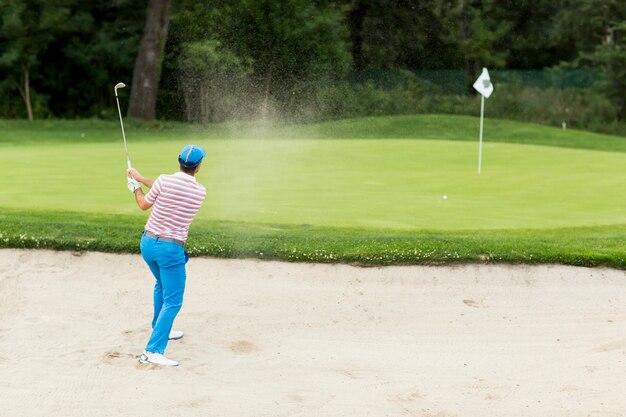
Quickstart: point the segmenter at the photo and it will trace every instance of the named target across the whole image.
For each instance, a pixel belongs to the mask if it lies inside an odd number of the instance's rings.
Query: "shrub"
[[[188,121],[207,122],[218,122],[231,119],[241,118],[251,111],[250,88],[248,77],[251,72],[251,62],[242,59],[233,53],[220,47],[220,42],[213,40],[183,44],[182,54],[179,56],[180,82],[184,96],[186,117]]]
[[[310,122],[332,119],[369,116],[429,113],[458,114],[476,116],[480,114],[480,97],[446,93],[444,89],[421,79],[409,72],[396,72],[394,76],[363,78],[357,81],[320,82],[312,89],[309,84],[307,89],[315,91],[313,95],[302,94],[283,110],[282,117],[298,121]],[[610,100],[599,90],[592,88],[574,88],[539,87],[514,81],[498,83],[494,94],[487,101],[486,117],[509,119],[558,126],[565,122],[568,127],[612,133],[626,133],[626,124],[619,123],[617,111]]]

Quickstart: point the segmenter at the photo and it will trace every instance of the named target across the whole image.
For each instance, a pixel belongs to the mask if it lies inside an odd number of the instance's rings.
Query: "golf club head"
[[[124,83],[120,82],[121,83],[116,84],[114,88],[115,94],[117,97],[117,89],[120,88],[124,88],[126,85]]]

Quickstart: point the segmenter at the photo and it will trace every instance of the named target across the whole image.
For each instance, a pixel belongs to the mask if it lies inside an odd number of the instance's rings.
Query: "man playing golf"
[[[178,363],[163,356],[169,339],[181,339],[183,333],[179,331],[172,331],[172,324],[182,305],[186,278],[185,265],[189,259],[184,249],[190,225],[201,206],[206,194],[205,188],[196,181],[195,175],[199,170],[206,153],[203,149],[195,145],[186,145],[178,157],[180,170],[172,175],[161,175],[155,181],[145,178],[135,169],[128,169],[128,188],[135,196],[138,206],[143,210],[152,209],[140,243],[140,247],[143,258],[149,267],[156,280],[154,290],[154,314],[152,322],[152,333],[145,350],[139,361],[143,363],[150,363],[177,367]],[[145,196],[139,183],[149,187],[150,191]]]

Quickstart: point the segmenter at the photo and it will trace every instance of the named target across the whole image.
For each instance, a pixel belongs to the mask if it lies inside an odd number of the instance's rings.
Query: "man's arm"
[[[145,199],[145,195],[141,187],[138,187],[134,192],[134,196],[135,194],[136,201],[140,209],[144,211],[149,209],[152,205]]]
[[[152,188],[154,181],[154,180],[144,177],[137,170],[133,168],[132,168],[128,170],[128,175],[129,177],[134,179],[143,184],[149,188]]]

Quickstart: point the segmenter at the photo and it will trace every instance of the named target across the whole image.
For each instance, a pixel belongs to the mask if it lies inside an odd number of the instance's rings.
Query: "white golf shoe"
[[[145,351],[140,357],[139,362],[143,364],[147,364],[147,363],[165,366],[178,366],[179,364],[178,362],[173,360],[167,359],[163,354],[150,352]]]
[[[176,340],[181,339],[184,335],[183,331],[177,330],[172,330],[169,335],[169,340]]]

